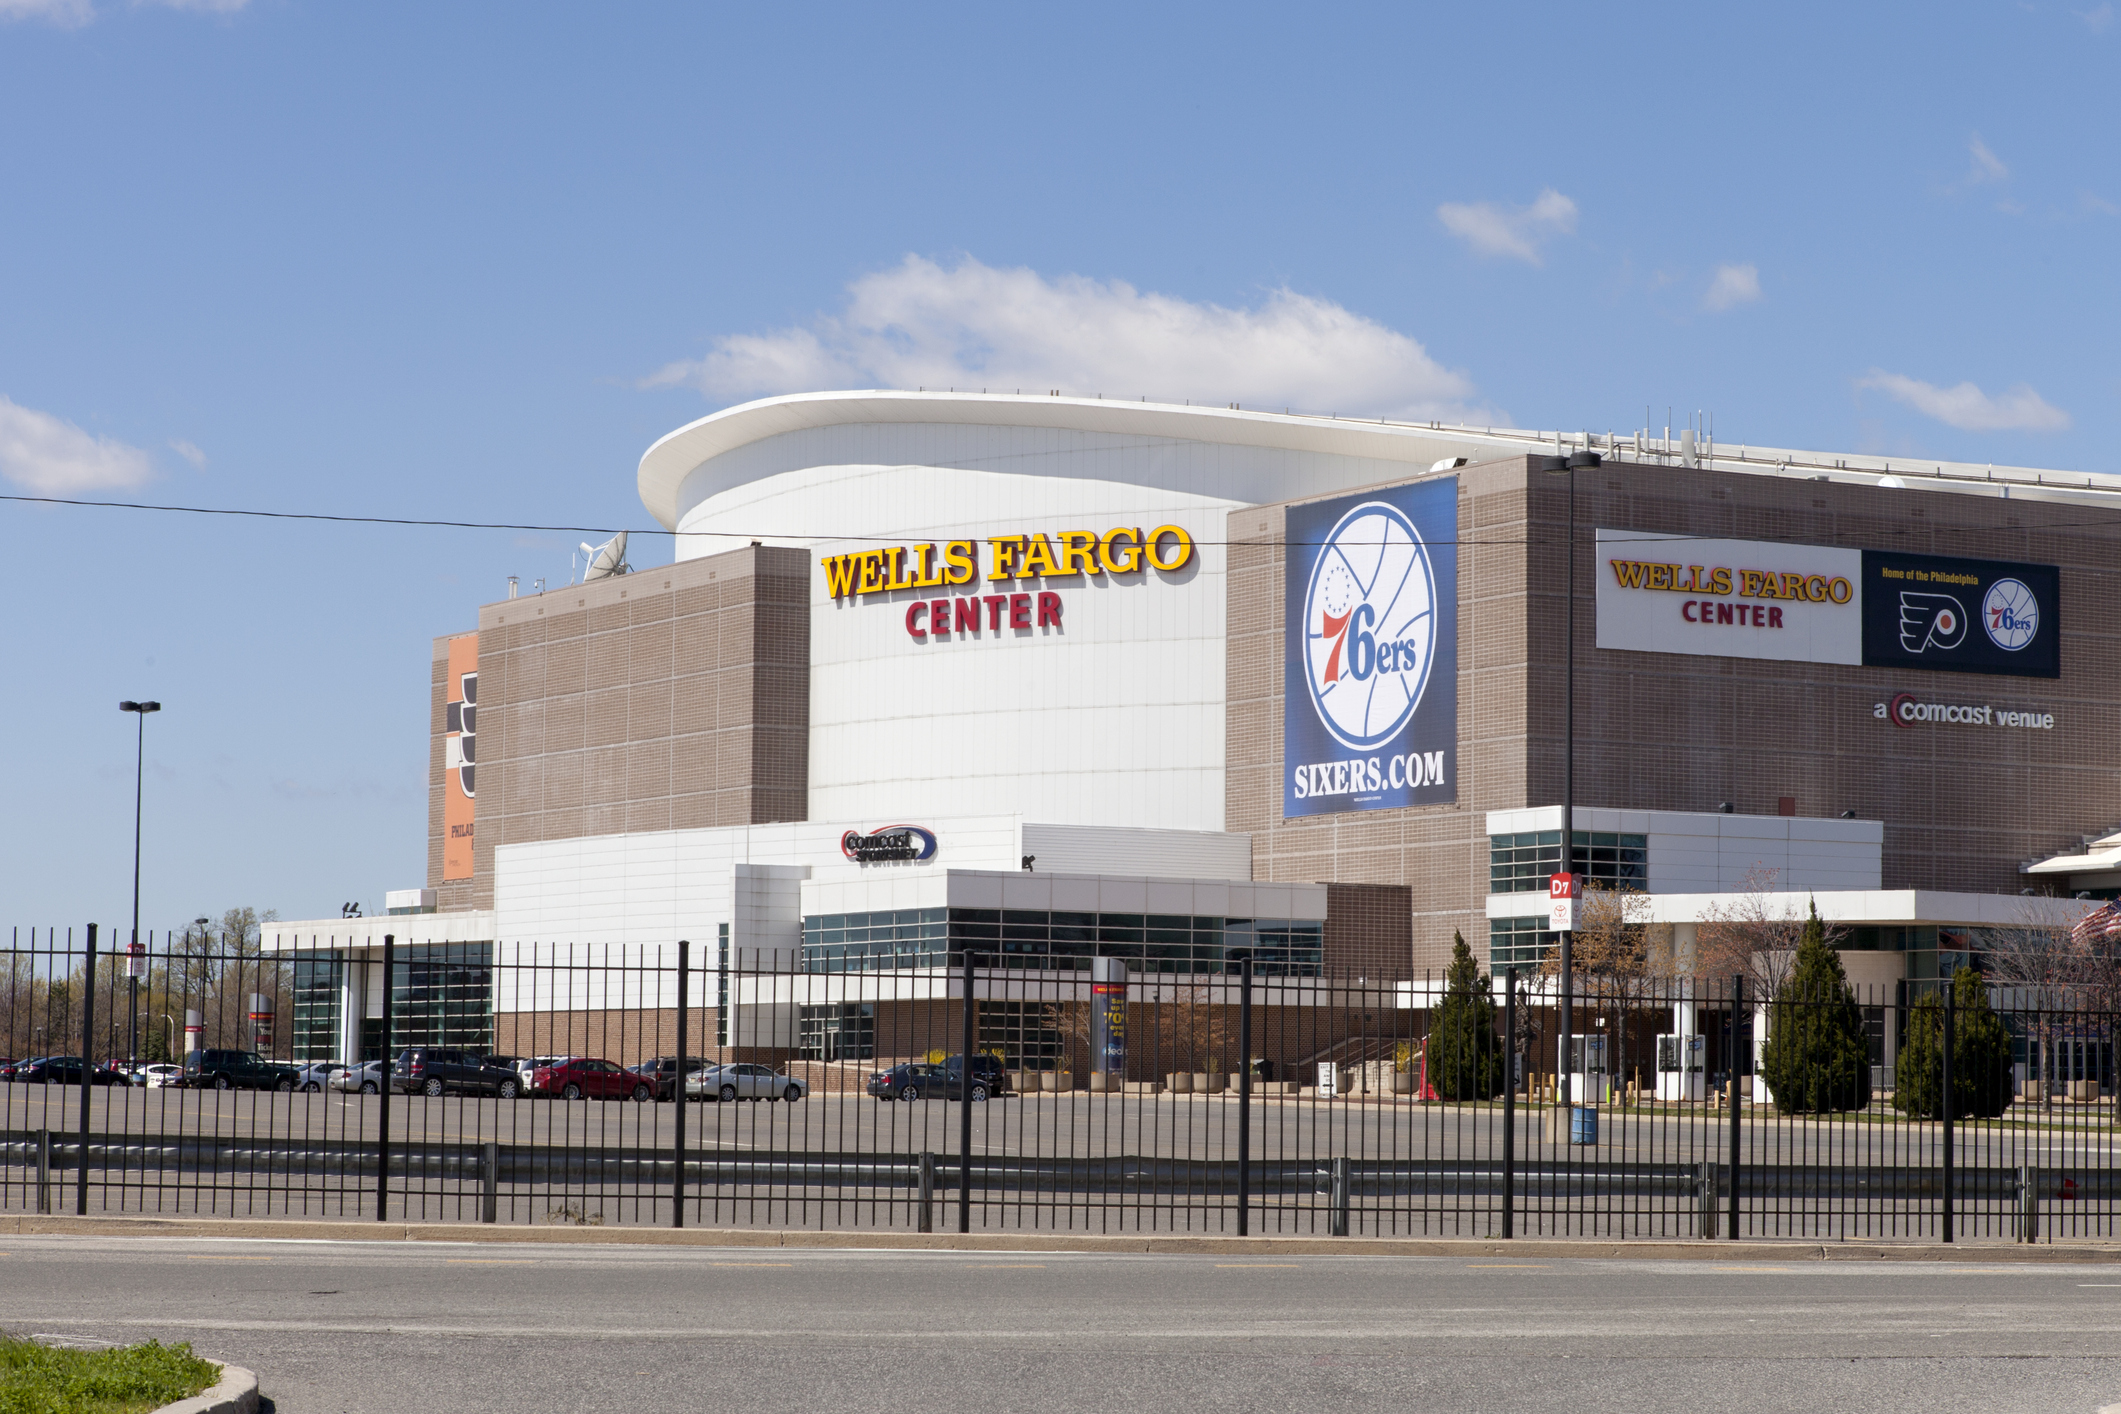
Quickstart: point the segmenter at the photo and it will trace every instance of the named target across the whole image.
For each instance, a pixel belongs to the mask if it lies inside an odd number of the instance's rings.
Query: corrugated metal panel
[[[1211,879],[1245,881],[1252,879],[1251,835],[1171,830],[1024,823],[1024,852],[1034,857],[1035,872],[1165,879]]]

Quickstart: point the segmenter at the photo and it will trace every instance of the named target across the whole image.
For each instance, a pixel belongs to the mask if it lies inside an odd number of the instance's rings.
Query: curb
[[[1284,1255],[1428,1257],[1505,1256],[1648,1261],[1819,1260],[2024,1264],[2121,1263],[2121,1242],[2063,1244],[1672,1240],[1408,1238],[1252,1237],[1141,1234],[1111,1236],[1027,1232],[978,1234],[692,1228],[536,1226],[263,1219],[19,1216],[0,1219],[0,1233],[25,1236],[60,1235],[335,1242],[381,1242],[577,1246],[641,1246],[740,1249],[1095,1253],[1154,1255],[1220,1255],[1270,1252]]]
[[[257,1414],[260,1402],[258,1378],[254,1372],[229,1364],[222,1364],[220,1381],[202,1394],[159,1407],[150,1414]]]

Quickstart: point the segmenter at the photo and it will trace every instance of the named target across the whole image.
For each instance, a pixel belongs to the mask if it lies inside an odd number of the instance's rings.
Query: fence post
[[[1250,1163],[1250,1131],[1252,1084],[1251,1052],[1254,963],[1248,952],[1241,961],[1240,1029],[1240,1104],[1238,1144],[1238,1198],[1237,1231],[1240,1237],[1249,1236]]]
[[[93,1052],[95,977],[98,926],[90,922],[86,930],[85,992],[82,1015],[82,1066],[79,1111],[79,1161],[77,1171],[76,1214],[84,1217],[88,1211],[88,1182],[91,1111],[94,1071]]]
[[[49,1216],[52,1210],[51,1201],[52,1134],[48,1128],[37,1131],[36,1179],[37,1185],[37,1213]]]
[[[482,1198],[481,1221],[487,1224],[498,1223],[498,1188],[499,1146],[497,1141],[487,1141],[481,1145]]]
[[[1505,1035],[1505,1082],[1503,1120],[1502,1235],[1506,1240],[1514,1238],[1515,1097],[1517,1024],[1516,1019],[1516,966],[1506,968]]]
[[[1330,1198],[1329,1235],[1335,1237],[1349,1236],[1350,1180],[1350,1159],[1346,1156],[1338,1156],[1331,1159],[1330,1176]]]
[[[1942,1183],[1941,1240],[1946,1244],[1954,1241],[1953,1165],[1954,1115],[1951,1060],[1954,1042],[1954,989],[1947,983],[1943,1011],[1940,1088],[1942,1116]]]
[[[1712,1161],[1704,1160],[1695,1166],[1695,1181],[1697,1204],[1697,1226],[1700,1238],[1712,1241],[1715,1235],[1717,1208],[1717,1165]]]
[[[1743,1035],[1741,1022],[1745,993],[1745,979],[1742,973],[1733,976],[1730,1036],[1729,1104],[1730,1116],[1729,1139],[1729,1163],[1730,1185],[1727,1201],[1727,1240],[1737,1241],[1740,1237],[1740,1210],[1739,1199],[1742,1131],[1741,1124],[1740,1048]]]
[[[972,1112],[971,1089],[974,1082],[974,1061],[976,1037],[976,1005],[974,997],[974,966],[976,954],[968,948],[962,956],[963,986],[963,1045],[960,1079],[960,1180],[958,1200],[958,1232],[969,1234],[972,1150]]]
[[[919,1156],[918,1173],[918,1192],[917,1233],[933,1233],[933,1204],[936,1176],[936,1155],[931,1151],[922,1151]]]
[[[2037,1243],[2039,1235],[2039,1199],[2038,1194],[2039,1168],[2029,1165],[2022,1165],[2019,1170],[2018,1182],[2019,1192],[2019,1240],[2024,1243]]]
[[[394,934],[385,934],[383,941],[383,972],[381,1008],[382,1057],[379,1065],[378,1108],[378,1135],[376,1149],[376,1221],[387,1221],[387,1173],[390,1151],[390,1103],[393,1086],[393,1064],[390,1052],[393,1018],[394,964]]]
[[[687,1047],[689,969],[689,940],[680,939],[678,943],[677,998],[676,1010],[677,1046],[673,1083],[674,1123],[672,1194],[673,1207],[673,1229],[684,1227],[686,1124],[687,1101],[685,1092]]]

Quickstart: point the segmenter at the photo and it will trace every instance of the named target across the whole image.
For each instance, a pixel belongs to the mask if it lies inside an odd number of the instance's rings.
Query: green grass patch
[[[60,1349],[12,1336],[0,1335],[0,1414],[139,1414],[203,1392],[219,1379],[219,1366],[194,1356],[188,1342],[166,1347],[153,1340],[141,1345],[103,1350]]]

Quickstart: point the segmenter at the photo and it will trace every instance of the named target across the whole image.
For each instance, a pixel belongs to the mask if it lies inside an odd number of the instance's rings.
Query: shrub
[[[1814,904],[1800,939],[1793,968],[1776,993],[1771,1008],[1769,1037],[1762,1052],[1761,1073],[1781,1114],[1818,1113],[1862,1109],[1871,1099],[1870,1064],[1862,1017],[1837,953],[1826,945],[1824,929]]]
[[[1446,990],[1428,1047],[1430,1078],[1440,1097],[1447,1100],[1487,1100],[1501,1091],[1503,1067],[1502,1047],[1496,1031],[1494,1008],[1489,979],[1480,972],[1462,935],[1454,932],[1453,958],[1446,974]]]
[[[1996,1117],[2010,1102],[2011,1052],[2008,1032],[1990,1007],[1980,974],[1962,966],[1953,977],[1952,1116]],[[1911,1008],[1909,1024],[1896,1063],[1894,1107],[1918,1118],[1941,1119],[1943,1006],[1939,998],[1931,994]]]

